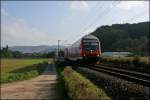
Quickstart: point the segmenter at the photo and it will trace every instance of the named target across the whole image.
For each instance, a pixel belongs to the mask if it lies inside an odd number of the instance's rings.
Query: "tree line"
[[[8,49],[8,44],[7,46],[1,49],[0,52],[1,58],[51,58],[55,56],[55,52],[54,51],[46,53],[24,53],[17,51],[12,51]]]
[[[102,52],[114,51],[123,52],[131,52],[140,55],[149,55],[150,48],[149,45],[150,41],[149,40],[149,22],[140,22],[142,23],[127,24],[129,23],[123,24],[114,24],[110,26],[106,25],[98,28],[93,32],[89,34],[91,34],[96,36],[100,39],[101,43],[101,46]]]

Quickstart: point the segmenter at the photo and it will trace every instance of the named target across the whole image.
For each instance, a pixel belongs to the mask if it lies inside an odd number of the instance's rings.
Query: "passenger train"
[[[67,48],[64,50],[64,57],[65,59],[74,60],[90,60],[88,59],[93,60],[98,60],[101,54],[101,49],[100,42],[98,38],[94,36],[89,34],[90,35],[86,35]]]

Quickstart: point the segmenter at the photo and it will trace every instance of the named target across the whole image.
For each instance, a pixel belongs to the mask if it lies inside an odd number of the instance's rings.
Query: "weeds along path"
[[[47,68],[43,74],[35,78],[28,80],[17,82],[5,84],[1,86],[1,99],[47,99],[51,100],[60,99],[57,97],[59,97],[57,92],[56,91],[56,73],[55,66],[53,64],[49,64]]]

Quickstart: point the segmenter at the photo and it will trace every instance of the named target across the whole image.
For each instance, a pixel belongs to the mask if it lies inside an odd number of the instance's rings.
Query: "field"
[[[1,59],[1,83],[6,83],[14,81],[28,79],[36,76],[42,73],[42,71],[46,68],[48,63],[47,62],[51,60],[45,59]]]

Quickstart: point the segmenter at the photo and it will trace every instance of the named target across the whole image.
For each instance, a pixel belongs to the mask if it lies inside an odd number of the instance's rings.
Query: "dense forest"
[[[112,51],[131,52],[142,55],[149,55],[150,48],[149,45],[150,41],[149,43],[149,22],[140,22],[142,23],[127,24],[129,23],[123,24],[114,24],[110,26],[102,26],[96,29],[94,32],[90,33],[96,36],[100,39],[101,43],[102,52]]]

